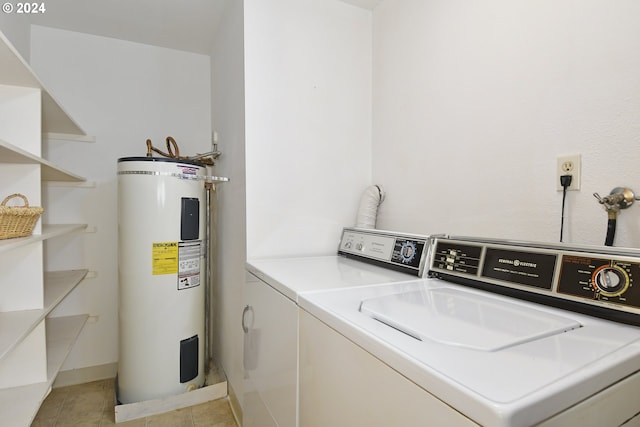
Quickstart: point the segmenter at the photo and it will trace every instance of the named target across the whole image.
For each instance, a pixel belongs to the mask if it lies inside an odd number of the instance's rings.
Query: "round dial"
[[[416,252],[416,245],[412,242],[406,242],[402,244],[400,252],[401,261],[404,263],[409,263],[414,259]]]
[[[621,295],[626,291],[629,285],[629,278],[627,272],[622,268],[616,265],[605,265],[596,270],[593,275],[593,282],[597,290],[603,295],[612,297]]]

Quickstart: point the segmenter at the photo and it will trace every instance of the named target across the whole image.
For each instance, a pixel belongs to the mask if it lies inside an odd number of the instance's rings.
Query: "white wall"
[[[245,0],[246,177],[247,183],[247,257],[252,258],[270,256],[302,255],[335,252],[342,227],[354,225],[360,194],[371,183],[371,12],[336,0]]]
[[[222,156],[218,164],[218,173],[231,177],[230,183],[219,186],[218,245],[220,249],[215,287],[216,355],[226,374],[231,387],[242,405],[243,382],[242,351],[243,339],[240,320],[243,304],[244,260],[248,257],[298,255],[335,252],[342,226],[353,225],[360,195],[371,179],[371,73],[371,12],[334,0],[316,0],[301,2],[297,0],[245,0],[243,8],[240,2],[232,2],[223,20],[212,57],[212,108],[214,128],[218,131]]]
[[[26,15],[20,15],[13,13],[12,14],[0,12],[0,29],[24,59],[28,59],[30,56],[30,28],[29,17]]]
[[[54,162],[96,183],[96,188],[53,188],[48,189],[49,207],[47,216],[51,222],[86,222],[97,229],[96,234],[84,234],[71,238],[56,239],[48,243],[46,265],[47,269],[86,268],[97,272],[97,278],[85,280],[53,314],[87,313],[97,317],[97,322],[88,324],[62,370],[116,363],[118,359],[117,250],[117,158],[129,156],[144,156],[146,152],[145,140],[150,137],[157,146],[164,147],[164,138],[171,134],[180,145],[181,153],[188,155],[209,150],[211,129],[210,88],[210,56],[160,48],[124,41],[72,32],[33,26],[31,40],[31,65],[44,83],[65,108],[89,134],[95,136],[95,143],[51,142],[48,157]]]
[[[582,189],[568,194],[565,242],[603,244],[606,230],[606,214],[591,193],[607,194],[616,186],[628,186],[640,194],[640,55],[640,3],[634,0],[537,1],[385,0],[374,10],[373,117],[373,179],[387,188],[387,198],[380,211],[380,227],[426,233],[441,232],[471,235],[554,241],[559,240],[561,195],[556,189],[556,156],[582,153]],[[615,245],[640,247],[640,205],[621,212]]]
[[[213,352],[215,360],[222,366],[235,393],[241,395],[243,378],[242,363],[242,350],[243,342],[239,320],[242,307],[242,285],[244,281],[244,261],[246,257],[246,220],[245,207],[246,185],[245,181],[244,108],[244,95],[243,2],[229,1],[215,37],[215,46],[211,56],[211,78],[212,122],[219,139],[219,145],[222,155],[217,163],[216,173],[230,178],[229,182],[217,186],[217,236],[218,248],[212,303],[212,318],[214,325]]]

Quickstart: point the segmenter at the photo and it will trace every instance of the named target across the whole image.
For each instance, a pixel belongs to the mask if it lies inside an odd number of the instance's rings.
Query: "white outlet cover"
[[[580,153],[575,155],[570,155],[560,156],[557,158],[556,181],[557,191],[563,191],[563,188],[560,182],[560,176],[567,174],[564,169],[563,165],[567,162],[573,163],[573,168],[571,172],[568,173],[572,175],[572,182],[567,191],[575,191],[580,190],[581,180],[581,157]]]

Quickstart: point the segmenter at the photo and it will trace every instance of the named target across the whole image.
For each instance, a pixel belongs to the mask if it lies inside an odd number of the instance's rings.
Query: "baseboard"
[[[53,384],[53,388],[82,384],[94,381],[115,378],[117,371],[117,363],[108,364],[88,367],[63,371],[58,374]]]

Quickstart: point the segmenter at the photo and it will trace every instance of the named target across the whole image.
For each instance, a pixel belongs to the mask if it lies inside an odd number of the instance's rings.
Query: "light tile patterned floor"
[[[141,419],[115,424],[114,417],[114,380],[110,379],[90,383],[53,389],[42,405],[31,427],[64,427],[69,426],[100,427],[109,426],[132,427],[237,427],[227,399],[222,399],[158,415],[151,416]]]

